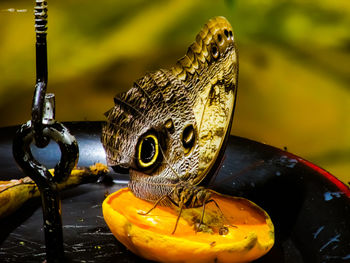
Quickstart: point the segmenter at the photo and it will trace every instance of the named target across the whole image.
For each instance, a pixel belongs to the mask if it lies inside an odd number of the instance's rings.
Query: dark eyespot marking
[[[213,45],[211,49],[211,52],[214,59],[217,59],[219,56],[219,51],[217,47],[215,46],[217,45]]]
[[[222,35],[220,34],[218,34],[217,38],[219,43],[221,44],[223,40]]]
[[[233,33],[230,29],[229,34],[230,38],[233,39]]]
[[[229,38],[229,33],[227,29],[226,30],[225,28],[224,33],[227,39]]]
[[[173,133],[175,131],[174,126],[172,119],[168,119],[165,123],[165,128],[171,133]]]
[[[186,126],[183,131],[182,136],[182,142],[184,149],[185,154],[188,154],[191,150],[193,147],[195,143],[195,133],[194,128],[192,124]]]
[[[137,149],[137,159],[138,165],[142,168],[149,168],[156,163],[159,153],[159,144],[158,139],[155,134],[149,134],[143,137],[142,137],[138,144]]]
[[[155,155],[156,149],[156,144],[154,139],[149,137],[145,139],[144,138],[143,142],[140,155],[140,159],[145,163],[149,163]]]

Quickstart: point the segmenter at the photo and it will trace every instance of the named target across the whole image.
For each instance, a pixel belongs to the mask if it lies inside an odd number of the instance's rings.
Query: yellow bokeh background
[[[56,94],[56,119],[63,121],[90,120],[104,120],[103,113],[113,106],[113,96],[118,92],[127,90],[135,80],[148,71],[170,67],[183,55],[204,23],[213,16],[222,15],[228,18],[234,29],[240,56],[240,72],[238,98],[232,134],[263,142],[281,148],[286,147],[291,152],[309,160],[331,172],[346,183],[350,182],[350,2],[346,0],[288,0],[247,0],[203,0],[149,1],[145,0],[49,1],[49,29],[48,38],[49,80],[48,91]],[[33,7],[34,1],[0,1],[0,127],[25,123],[30,117],[30,110],[35,81],[35,41]]]

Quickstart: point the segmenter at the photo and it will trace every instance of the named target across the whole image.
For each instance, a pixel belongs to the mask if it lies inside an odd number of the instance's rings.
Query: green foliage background
[[[286,146],[289,151],[310,160],[333,173],[346,183],[350,180],[350,2],[346,0],[289,0],[238,0],[234,1],[206,0],[185,0],[161,1],[133,0],[129,1],[103,0],[97,1],[69,0],[49,1],[49,50],[49,82],[48,91],[56,94],[56,118],[61,121],[86,120],[104,120],[103,113],[113,106],[113,95],[129,88],[134,80],[140,77],[147,71],[169,67],[182,56],[200,28],[212,16],[223,15],[229,19],[234,28],[235,36],[240,53],[240,71],[238,101],[232,133],[282,148]],[[31,100],[35,81],[35,41],[33,11],[34,1],[13,0],[0,2],[0,126],[13,125],[26,122],[30,117]]]

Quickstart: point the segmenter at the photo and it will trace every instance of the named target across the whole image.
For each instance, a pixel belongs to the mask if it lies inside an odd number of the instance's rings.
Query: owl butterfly
[[[106,113],[107,121],[102,130],[102,142],[106,151],[108,165],[119,171],[128,169],[130,176],[129,187],[135,196],[153,203],[167,206],[173,203],[180,208],[180,216],[182,209],[203,206],[203,215],[206,202],[210,202],[210,191],[197,185],[218,170],[230,131],[236,99],[238,71],[238,58],[231,25],[224,17],[215,17],[207,22],[196,37],[195,41],[188,49],[186,55],[182,58],[169,70],[162,69],[148,74],[136,81],[128,91],[118,95],[114,98],[115,106]]]

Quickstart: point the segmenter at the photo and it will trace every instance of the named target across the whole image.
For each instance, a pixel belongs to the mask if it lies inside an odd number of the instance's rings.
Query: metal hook
[[[26,175],[32,178],[37,185],[41,194],[43,213],[46,250],[46,258],[47,262],[64,262],[64,257],[63,240],[61,214],[60,200],[57,187],[57,183],[63,181],[67,178],[77,162],[79,154],[78,145],[76,139],[72,136],[64,125],[55,120],[55,102],[53,94],[46,94],[47,82],[47,47],[46,43],[47,27],[47,4],[45,0],[36,0],[35,13],[36,45],[36,65],[37,75],[32,107],[32,120],[22,125],[15,135],[13,143],[13,154],[16,161]],[[61,158],[59,162],[55,167],[54,177],[53,177],[46,167],[38,162],[33,156],[30,147],[32,143],[41,148],[45,148],[52,138],[59,146],[61,153]]]
[[[15,136],[13,143],[13,150],[14,158],[25,174],[33,179],[37,185],[41,194],[43,213],[44,227],[46,248],[47,262],[63,262],[64,258],[63,240],[61,214],[61,206],[57,186],[57,182],[64,181],[76,164],[78,155],[78,145],[75,139],[62,124],[57,122],[44,128],[43,135],[56,141],[59,145],[61,152],[61,161],[56,165],[53,177],[46,167],[38,162],[33,156],[31,152],[30,145],[34,140],[34,132],[31,120],[20,127]]]
[[[47,94],[45,102],[45,106],[42,135],[49,139],[53,139],[59,146],[61,153],[61,158],[59,162],[55,167],[54,177],[53,177],[46,167],[38,162],[33,156],[29,145],[35,141],[35,131],[31,120],[22,125],[15,135],[13,143],[13,154],[16,161],[26,175],[32,178],[37,185],[41,194],[43,213],[45,238],[46,248],[47,262],[64,262],[64,257],[63,240],[61,214],[60,200],[57,187],[57,183],[64,181],[67,178],[77,162],[79,154],[79,149],[75,137],[71,135],[66,127],[53,119],[55,110],[54,105],[54,98],[53,94]]]

